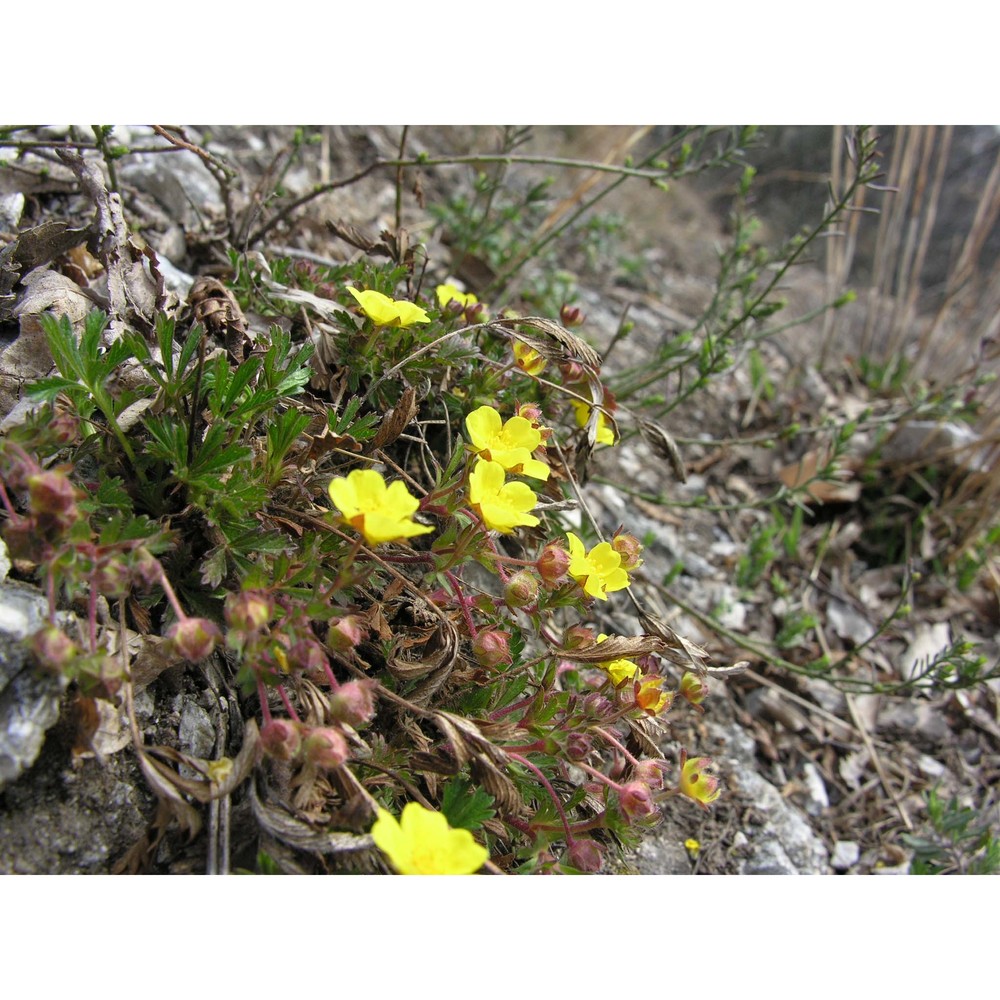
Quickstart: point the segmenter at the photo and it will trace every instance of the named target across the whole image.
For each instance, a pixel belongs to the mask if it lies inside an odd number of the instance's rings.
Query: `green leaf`
[[[481,828],[482,824],[496,815],[496,811],[493,807],[494,799],[480,788],[472,789],[468,780],[458,777],[451,781],[444,787],[441,804],[441,810],[451,826],[475,831]]]

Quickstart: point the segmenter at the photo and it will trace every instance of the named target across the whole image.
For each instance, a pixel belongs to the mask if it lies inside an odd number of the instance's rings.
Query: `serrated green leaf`
[[[483,823],[496,815],[493,798],[480,788],[472,789],[466,779],[459,777],[449,782],[444,788],[441,803],[441,810],[452,827],[467,829],[473,831],[480,829]]]

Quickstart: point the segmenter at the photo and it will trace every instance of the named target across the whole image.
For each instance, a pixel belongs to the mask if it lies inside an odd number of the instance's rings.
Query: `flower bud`
[[[664,760],[650,760],[640,760],[632,769],[632,780],[643,783],[651,789],[661,789],[664,785],[663,771],[667,766]]]
[[[300,639],[291,645],[287,652],[290,668],[300,671],[312,678],[322,678],[325,674],[329,662],[325,649],[315,638],[309,637]]]
[[[29,640],[29,647],[39,662],[44,668],[59,672],[78,655],[79,650],[75,643],[58,628],[51,624],[44,627],[32,635]]]
[[[569,568],[571,558],[567,550],[555,543],[550,543],[544,547],[535,565],[544,583],[550,585],[557,585],[565,579]]]
[[[624,815],[632,819],[639,819],[656,813],[656,807],[653,801],[651,788],[644,782],[634,780],[623,786],[619,793],[619,804]]]
[[[627,533],[620,533],[613,537],[611,543],[613,550],[619,553],[621,557],[620,567],[629,573],[642,565],[643,560],[639,557],[642,550],[642,545],[634,535]]]
[[[367,630],[363,626],[362,619],[355,615],[347,615],[330,624],[327,641],[331,648],[339,652],[347,652],[357,647],[367,635]]]
[[[297,723],[289,720],[279,719],[272,719],[265,723],[260,732],[261,742],[265,752],[276,759],[283,761],[291,761],[299,754],[302,743],[301,726]]]
[[[526,374],[532,376],[538,375],[546,368],[547,360],[536,350],[519,340],[515,340],[512,345],[512,350],[517,367]]]
[[[135,551],[131,566],[134,584],[144,589],[149,589],[160,583],[163,573],[162,566],[153,554],[143,546]]]
[[[167,637],[181,656],[190,662],[198,662],[209,656],[213,651],[217,642],[221,639],[221,631],[215,624],[206,619],[189,617],[172,625],[167,633]]]
[[[681,679],[679,690],[681,695],[693,706],[699,706],[704,701],[708,694],[708,687],[706,683],[694,673],[690,672],[686,672]]]
[[[79,436],[79,420],[74,414],[66,410],[61,410],[55,413],[47,428],[49,432],[57,443],[63,445],[75,443]]]
[[[116,598],[123,597],[129,592],[133,575],[131,568],[125,564],[120,556],[111,555],[103,558],[97,563],[92,579],[92,586],[101,594],[107,597]]]
[[[560,364],[560,370],[563,377],[563,381],[568,384],[578,383],[584,381],[586,377],[586,372],[583,366],[579,362],[572,361]]]
[[[346,723],[357,728],[371,721],[375,714],[375,681],[362,679],[343,684],[330,698],[330,713],[335,720]]]
[[[254,590],[245,590],[238,593],[232,593],[227,596],[224,609],[226,622],[231,628],[244,632],[256,632],[268,625],[274,614],[274,605],[270,595],[262,591]]]
[[[537,578],[527,570],[521,570],[512,576],[505,585],[504,598],[508,606],[512,608],[523,608],[533,604],[537,601],[539,593],[539,584]]]
[[[465,306],[464,312],[465,320],[469,325],[484,322],[488,319],[488,315],[485,303],[479,302],[474,302]]]
[[[592,630],[585,626],[579,624],[568,627],[563,634],[563,647],[567,650],[575,650],[588,648],[596,643],[597,639]]]
[[[303,742],[303,749],[306,759],[316,767],[321,769],[332,770],[342,765],[347,759],[349,755],[349,749],[346,739],[339,729],[326,727],[311,729]]]
[[[588,838],[575,840],[569,847],[567,858],[570,865],[579,871],[590,873],[595,873],[600,870],[602,863],[602,854],[600,848],[593,840]]]
[[[569,736],[566,743],[565,752],[570,759],[577,761],[584,760],[592,750],[593,742],[592,738],[586,734],[573,732]]]
[[[478,662],[484,667],[493,668],[511,664],[513,659],[509,646],[510,633],[495,629],[484,629],[478,633],[472,644],[473,652]]]
[[[3,526],[2,531],[10,557],[14,560],[23,560],[34,563],[41,562],[45,556],[46,546],[40,534],[35,518],[13,516]]]
[[[58,471],[51,470],[39,472],[28,477],[28,487],[32,512],[37,518],[40,531],[47,536],[50,532],[61,533],[69,529],[79,518],[79,513],[76,503],[76,490],[66,475]]]
[[[581,325],[585,322],[586,316],[578,306],[563,304],[560,311],[560,320],[563,326],[568,327],[573,327]]]

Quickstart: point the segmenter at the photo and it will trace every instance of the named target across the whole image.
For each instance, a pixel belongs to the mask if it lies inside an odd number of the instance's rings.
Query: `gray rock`
[[[831,865],[835,871],[841,872],[846,871],[858,863],[860,859],[860,848],[857,842],[851,841],[837,841],[834,846],[834,852],[831,861]]]
[[[722,744],[723,750],[714,757],[726,758],[732,781],[743,794],[750,798],[765,820],[761,826],[744,831],[749,841],[749,856],[740,865],[740,874],[829,874],[827,848],[795,808],[783,798],[777,789],[763,778],[756,770],[754,740],[736,724],[721,726],[710,721],[706,724],[710,735]]]
[[[62,693],[66,683],[63,678],[37,671],[21,641],[45,624],[48,608],[46,600],[35,591],[17,585],[5,584],[0,589],[0,788],[15,780],[35,762],[43,744],[46,732],[58,719]]]
[[[820,816],[830,805],[829,798],[825,784],[817,766],[812,761],[807,761],[802,766],[802,772],[805,795],[804,807],[809,816]]]

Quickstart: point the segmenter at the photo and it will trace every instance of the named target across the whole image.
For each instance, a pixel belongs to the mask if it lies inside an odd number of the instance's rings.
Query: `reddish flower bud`
[[[80,517],[76,502],[77,491],[65,474],[54,470],[42,471],[28,477],[28,487],[32,513],[36,516],[40,532],[44,534],[61,533],[73,526]]]
[[[636,537],[628,533],[620,533],[613,537],[611,543],[613,549],[621,555],[621,568],[629,572],[641,566],[643,561],[639,556],[642,551],[642,545]]]
[[[362,619],[355,615],[347,615],[332,623],[329,629],[327,640],[331,648],[339,652],[347,652],[357,647],[368,634],[368,630],[363,627]]]
[[[593,742],[592,738],[588,735],[581,733],[571,733],[568,738],[566,744],[566,754],[572,760],[584,760],[592,750]]]
[[[78,655],[79,650],[75,643],[54,625],[49,624],[32,635],[29,640],[29,646],[42,667],[59,672]]]
[[[493,668],[511,664],[513,660],[509,647],[510,633],[495,629],[484,629],[478,633],[472,644],[473,652],[478,662],[484,667]]]
[[[567,628],[563,634],[563,647],[568,650],[572,650],[588,648],[597,642],[597,638],[592,630],[583,625],[574,625]]]
[[[646,784],[651,789],[661,789],[664,785],[663,771],[669,766],[662,760],[642,760],[632,769],[632,780]]]
[[[213,651],[217,642],[221,639],[221,631],[215,624],[205,618],[187,618],[169,627],[167,637],[181,656],[190,662],[197,662],[209,656]]]
[[[75,415],[65,410],[61,410],[55,413],[47,428],[57,443],[64,445],[75,443],[79,435],[79,421]]]
[[[567,304],[563,304],[560,311],[560,320],[564,327],[572,327],[582,325],[586,318],[580,307]]]
[[[346,723],[354,727],[359,727],[371,721],[375,714],[375,681],[366,679],[344,683],[330,698],[330,713],[335,720]]]
[[[163,573],[162,567],[158,560],[146,548],[142,547],[135,552],[131,566],[134,583],[144,589],[150,589],[161,581]]]
[[[256,632],[268,625],[274,614],[274,602],[266,592],[254,590],[246,590],[239,593],[231,593],[226,598],[224,612],[227,624],[234,629],[245,632]]]
[[[301,671],[308,676],[314,679],[320,679],[324,678],[329,661],[325,650],[318,640],[311,638],[298,639],[287,651],[287,656],[289,668]]]
[[[29,518],[14,516],[3,525],[2,531],[11,558],[15,560],[24,560],[34,563],[41,562],[44,557],[46,546],[41,536],[35,518]]]
[[[133,575],[131,567],[126,565],[120,556],[112,555],[101,559],[96,566],[92,579],[92,585],[100,593],[107,597],[116,598],[125,596],[130,590]]]
[[[527,570],[521,570],[512,576],[505,585],[504,592],[504,600],[510,608],[522,608],[533,604],[537,601],[539,593],[539,583],[536,577]]]
[[[281,761],[291,761],[299,754],[302,743],[301,726],[297,723],[289,720],[279,719],[272,719],[264,724],[260,732],[261,742],[265,752],[269,755]]]
[[[307,760],[317,768],[331,770],[341,766],[347,759],[349,755],[349,749],[346,739],[339,729],[326,727],[312,729],[305,738],[303,742],[303,751]]]
[[[488,319],[485,303],[480,302],[476,302],[466,305],[464,311],[465,319],[468,324],[474,324],[484,322]]]
[[[544,547],[535,565],[544,583],[551,585],[556,585],[565,580],[571,560],[570,555],[567,550],[555,543],[550,543]]]
[[[656,810],[650,787],[644,781],[631,781],[622,788],[619,793],[619,804],[624,815],[633,819],[637,819],[654,814]]]
[[[579,871],[590,873],[595,873],[600,870],[602,863],[602,854],[598,845],[592,839],[577,839],[570,845],[567,855],[567,859],[570,865]]]
[[[559,366],[562,374],[564,382],[568,384],[578,383],[584,381],[586,377],[586,371],[580,363],[576,362],[567,362]]]

